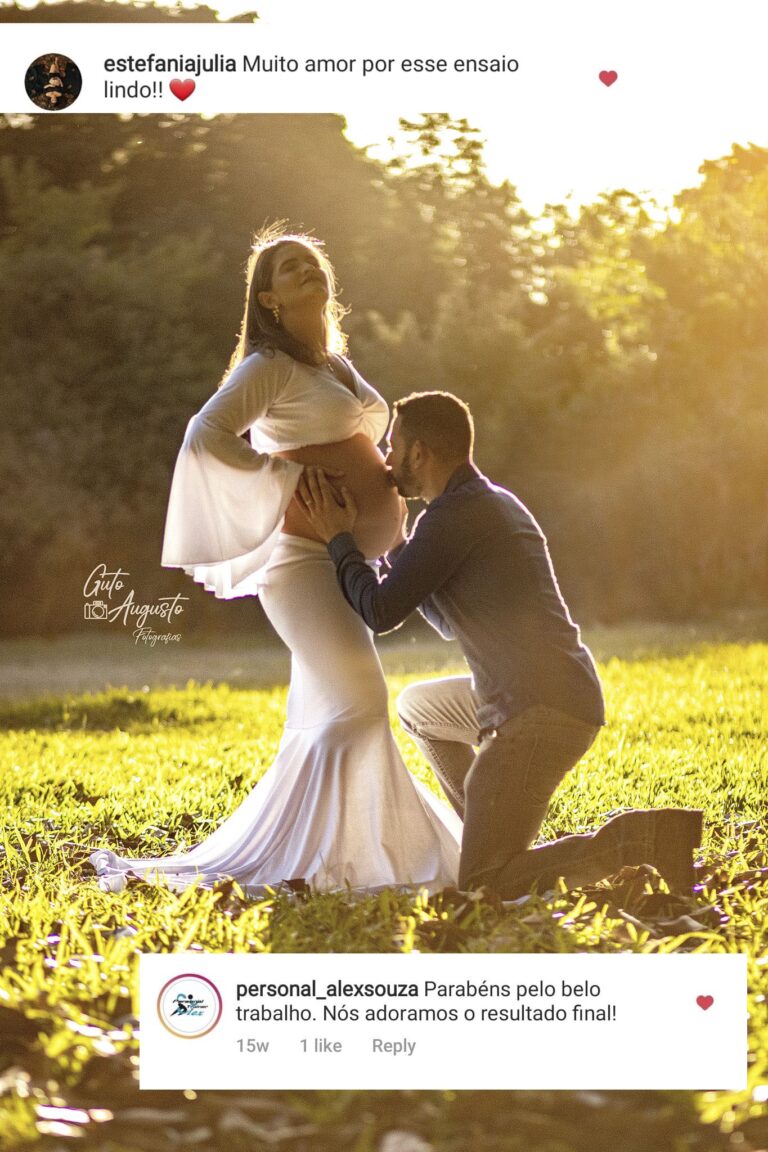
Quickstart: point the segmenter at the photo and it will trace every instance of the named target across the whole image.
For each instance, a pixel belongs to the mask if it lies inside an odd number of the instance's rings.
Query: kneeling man
[[[491,483],[472,463],[473,423],[468,406],[447,392],[424,392],[396,401],[387,464],[400,494],[428,502],[410,534],[389,553],[380,579],[354,543],[355,502],[346,488],[337,494],[321,470],[308,470],[295,497],[316,530],[327,543],[346,599],[376,633],[392,631],[416,608],[443,637],[458,640],[472,674],[413,684],[397,700],[401,722],[423,751],[464,823],[459,884],[464,890],[487,885],[508,899],[551,886],[560,875],[571,888],[613,874],[626,864],[651,863],[672,886],[689,890],[693,882],[692,851],[701,838],[701,812],[667,808],[623,813],[592,834],[568,836],[531,849],[556,787],[591,747],[604,721],[603,697],[595,664],[561,596],[543,533],[527,508],[510,492]]]

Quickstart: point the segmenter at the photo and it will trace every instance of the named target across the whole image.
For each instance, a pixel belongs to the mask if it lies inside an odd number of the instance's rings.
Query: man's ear
[[[421,465],[425,462],[428,450],[422,441],[418,439],[414,439],[411,444],[410,459],[411,466],[416,465]]]

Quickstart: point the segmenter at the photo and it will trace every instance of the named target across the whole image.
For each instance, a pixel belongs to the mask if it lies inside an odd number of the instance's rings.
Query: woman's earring
[[[272,314],[275,324],[275,325],[279,325],[280,321],[280,316],[279,307],[276,305],[272,310]]]

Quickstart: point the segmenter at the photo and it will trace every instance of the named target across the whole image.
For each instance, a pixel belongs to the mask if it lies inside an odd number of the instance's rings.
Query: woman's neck
[[[313,312],[312,316],[307,314],[283,317],[283,326],[288,333],[310,350],[317,363],[325,362],[328,358],[326,325],[324,316]]]

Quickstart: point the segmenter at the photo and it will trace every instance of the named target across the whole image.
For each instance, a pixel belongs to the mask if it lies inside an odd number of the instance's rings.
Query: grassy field
[[[512,910],[474,899],[456,902],[395,893],[356,901],[337,894],[247,902],[232,887],[176,895],[132,881],[121,895],[101,893],[85,860],[96,846],[116,846],[123,854],[152,855],[192,846],[239,804],[270,763],[279,740],[285,703],[284,687],[235,688],[224,683],[171,688],[140,686],[74,696],[59,676],[57,696],[10,699],[0,706],[0,855],[3,889],[0,930],[0,1148],[79,1148],[116,1152],[279,1148],[297,1152],[378,1152],[396,1129],[416,1134],[435,1152],[710,1152],[753,1152],[768,1147],[768,1011],[765,998],[768,957],[768,871],[764,835],[768,785],[768,644],[698,642],[636,645],[606,636],[597,642],[611,721],[597,744],[558,793],[541,836],[593,829],[613,808],[679,805],[706,808],[706,831],[696,898],[670,897],[656,879],[638,871],[591,889],[536,899]],[[503,1092],[137,1093],[136,975],[139,952],[180,950],[391,951],[414,949],[423,951],[632,952],[746,952],[750,958],[749,1091],[742,1094],[663,1092]],[[392,695],[414,676],[419,654],[388,654]],[[75,687],[101,682],[136,684],[135,668],[112,665],[107,677],[101,663],[88,681],[79,665]],[[398,740],[410,769],[434,785],[415,749],[398,730]],[[15,658],[30,665],[29,685],[35,684],[32,649],[18,645]]]

